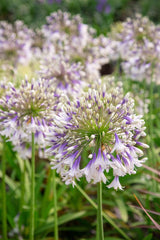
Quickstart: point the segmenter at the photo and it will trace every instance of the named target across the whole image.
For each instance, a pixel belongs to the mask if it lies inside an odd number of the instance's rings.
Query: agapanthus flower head
[[[45,147],[45,142],[44,138],[46,132],[49,131],[49,128],[52,123],[54,116],[55,106],[54,108],[54,103],[56,103],[56,99],[54,95],[53,89],[49,81],[45,81],[41,79],[35,80],[34,78],[30,83],[27,79],[23,80],[21,85],[17,90],[11,82],[10,84],[10,89],[6,93],[0,100],[0,133],[8,138],[15,144],[20,144],[24,142],[31,142],[31,137],[32,133],[35,133],[35,142],[40,146]]]
[[[159,30],[155,24],[151,21],[150,21],[148,17],[143,17],[142,15],[138,14],[136,14],[134,19],[128,18],[123,24],[122,36],[126,35],[125,36],[125,39],[131,40],[134,44],[138,46],[143,47],[143,43],[144,45],[147,40],[147,42],[156,43],[156,41],[159,41],[160,37],[159,33],[160,34]],[[128,38],[127,36],[128,33]]]
[[[99,72],[101,65],[109,61],[109,57],[110,53],[108,45],[109,42],[106,37],[102,36],[96,37],[96,31],[88,25],[83,23],[79,15],[72,16],[70,13],[59,11],[56,12],[47,17],[47,24],[42,27],[41,31],[45,38],[45,42],[43,46],[43,53],[42,57],[50,55],[59,55],[59,53],[63,51],[63,55],[68,59],[69,59],[71,63],[76,63],[80,62],[83,66],[87,76],[85,77],[88,79],[94,79],[99,77]],[[94,71],[90,70],[94,68]]]
[[[86,24],[84,24],[80,16],[81,15],[76,15],[72,16],[70,13],[59,10],[59,11],[53,13],[45,19],[47,19],[47,24],[42,26],[41,30],[45,37],[47,42],[46,46],[54,44],[55,49],[56,53],[60,53],[56,51],[63,50],[69,55],[73,55],[73,57],[75,53],[75,58],[79,59],[80,58],[81,60],[82,54],[82,50],[84,55],[88,48],[89,50],[90,48],[90,54],[93,52],[92,47],[96,46],[97,47],[98,45],[97,38],[95,38],[96,32],[93,28]]]
[[[110,34],[111,39],[118,41],[120,43],[121,47],[119,50],[121,54],[122,58],[127,56],[128,55],[123,55],[125,49],[126,52],[124,53],[126,53],[131,50],[135,50],[141,48],[146,48],[146,44],[152,43],[156,43],[160,40],[160,36],[159,27],[158,27],[146,17],[142,17],[140,14],[136,14],[134,18],[127,18],[127,20],[121,23],[116,24],[116,27],[114,24]]]
[[[111,32],[110,37],[115,44],[114,50],[117,54],[117,57],[122,60],[122,68],[127,76],[132,79],[141,81],[145,79],[149,82],[151,82],[151,79],[159,83],[159,73],[160,43],[160,27],[157,26],[146,17],[142,17],[140,14],[136,14],[135,18],[132,19],[130,18],[120,24],[118,24],[116,28],[114,26]],[[116,54],[113,54],[114,57]]]
[[[49,133],[47,140],[49,141],[50,147],[46,152],[54,157],[51,163],[55,169],[59,172],[66,184],[75,184],[75,179],[79,180],[83,176],[85,176],[87,181],[95,183],[102,181],[106,184],[107,178],[107,174],[112,168],[115,179],[111,185],[107,187],[121,188],[118,178],[127,174],[132,174],[136,172],[136,167],[141,166],[145,159],[138,159],[143,155],[143,151],[138,146],[148,147],[148,146],[139,142],[139,138],[145,135],[144,119],[134,113],[134,102],[129,93],[124,96],[121,84],[119,83],[117,88],[115,84],[97,84],[96,86],[92,85],[77,98],[70,102],[64,103],[63,111],[57,116],[58,120],[54,122],[54,130]]]
[[[33,33],[33,31],[27,28],[22,21],[17,20],[13,23],[15,24],[10,24],[5,21],[0,21],[0,55],[2,60],[5,61],[9,62],[15,66],[16,66],[17,63],[26,64],[26,62],[30,60],[32,56],[31,51],[31,47],[32,41],[31,37]]]
[[[46,18],[47,22],[47,24],[43,26],[44,32],[52,34],[51,35],[51,39],[54,34],[56,35],[59,33],[63,39],[63,35],[65,34],[70,37],[78,36],[82,35],[83,32],[84,34],[84,25],[85,27],[85,31],[87,27],[87,32],[90,32],[92,35],[95,31],[93,29],[88,26],[84,24],[83,25],[82,18],[81,19],[80,15],[76,15],[72,16],[70,13],[61,11],[62,10],[58,10],[57,12],[50,13],[52,14]]]
[[[68,92],[79,91],[79,87],[80,88],[84,85],[84,81],[83,81],[86,74],[85,73],[83,67],[80,62],[76,63],[71,63],[69,58],[62,53],[62,52],[58,54],[54,54],[51,52],[52,53],[44,57],[41,61],[39,75],[44,79],[48,80],[52,80],[52,83],[56,90],[56,88],[57,88],[68,91]]]
[[[127,77],[134,80],[138,81],[142,81],[145,79],[148,84],[152,83],[150,82],[152,81],[157,83],[155,84],[160,84],[160,78],[159,80],[160,70],[159,56],[160,46],[160,42],[158,47],[151,45],[151,47],[150,49],[146,49],[135,51],[130,53],[130,56],[127,60],[123,61],[121,65],[124,72],[126,76]]]
[[[51,14],[51,15],[46,18],[47,24],[43,25],[41,30],[45,37],[45,48],[50,49],[54,48],[56,53],[59,53],[59,51],[64,50],[65,50],[67,45],[72,41],[72,37],[76,35],[77,35],[78,28],[78,24],[82,23],[82,20],[80,16],[78,15],[72,17],[70,13],[59,10],[59,11],[52,13]]]

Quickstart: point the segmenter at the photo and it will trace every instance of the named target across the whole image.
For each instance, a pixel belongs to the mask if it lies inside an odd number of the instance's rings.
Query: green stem
[[[53,186],[54,200],[54,239],[57,240],[58,240],[58,224],[57,209],[57,199],[56,184],[56,170],[53,170]]]
[[[22,213],[23,215],[23,208],[25,196],[25,177],[26,167],[26,163],[24,159],[23,161],[23,167],[21,169],[21,191],[20,206],[19,211],[20,215],[19,220],[19,229],[21,229],[21,223],[23,218]]]
[[[120,229],[107,214],[102,211],[102,215],[107,221],[109,223],[122,235],[125,239],[130,240],[132,240],[124,233],[126,232],[122,232],[124,231]],[[78,184],[75,185],[79,191],[86,199],[97,211],[98,207],[96,204],[85,192]]]
[[[153,150],[153,122],[152,118],[153,112],[153,85],[154,87],[153,83],[153,79],[151,79],[150,90],[150,106],[149,110],[150,114],[149,121],[150,119],[149,123],[150,135],[151,142],[150,143],[151,148],[152,156],[154,155]],[[153,159],[152,160],[153,162]]]
[[[153,121],[153,105],[154,101],[153,96],[154,90],[153,73],[152,74],[150,88],[150,94],[149,92],[150,98],[150,102],[149,113],[150,111],[149,118],[149,124],[150,140],[150,166],[154,167],[156,170],[156,161],[154,149],[154,139],[153,141],[154,137],[153,130],[154,126]],[[155,193],[157,189],[157,183],[154,178],[153,181],[153,183],[152,188]],[[154,172],[152,175],[155,176]]]
[[[31,167],[31,213],[30,228],[30,238],[28,239],[33,240],[34,238],[34,219],[35,203],[35,148],[34,137],[34,133],[32,133],[32,152]]]
[[[2,218],[3,232],[3,239],[6,240],[7,240],[7,221],[6,206],[6,190],[5,181],[6,169],[6,165],[5,150],[5,146],[4,147],[4,152],[2,158],[2,207],[3,205],[2,212],[3,210],[2,214]],[[5,142],[4,144],[5,145]]]
[[[23,168],[21,174],[21,193],[20,208],[20,213],[21,215],[24,203],[25,189],[25,178],[26,166],[26,162],[25,161],[27,160],[23,160]]]
[[[97,201],[98,205],[97,212],[97,229],[98,231],[97,236],[97,240],[104,240],[103,224],[102,209],[102,183],[100,182],[98,183],[97,184]]]

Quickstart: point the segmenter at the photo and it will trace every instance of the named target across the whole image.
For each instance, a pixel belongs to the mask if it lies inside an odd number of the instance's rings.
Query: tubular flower
[[[76,99],[75,98],[72,102],[64,103],[63,111],[56,116],[58,121],[54,121],[54,130],[49,133],[47,137],[50,146],[47,150],[47,154],[54,156],[51,162],[52,166],[62,177],[66,184],[75,184],[75,179],[79,180],[83,176],[85,176],[87,181],[95,183],[102,181],[106,183],[107,178],[106,174],[112,169],[115,178],[111,184],[107,187],[122,188],[118,177],[135,173],[135,167],[139,167],[146,160],[145,158],[139,159],[143,155],[143,151],[138,146],[148,147],[148,146],[139,142],[139,138],[145,135],[144,119],[134,113],[134,102],[129,93],[124,96],[121,85],[116,86],[107,84],[98,84],[98,86],[91,86]]]
[[[40,79],[36,81],[34,78],[30,84],[27,79],[22,82],[20,88],[16,89],[10,82],[10,89],[6,93],[0,100],[0,133],[8,138],[12,141],[14,145],[19,145],[24,142],[31,142],[31,136],[32,132],[35,133],[35,141],[39,146],[44,147],[45,145],[45,134],[49,129],[54,117],[54,103],[56,102],[54,94],[51,86],[49,81],[44,81]]]

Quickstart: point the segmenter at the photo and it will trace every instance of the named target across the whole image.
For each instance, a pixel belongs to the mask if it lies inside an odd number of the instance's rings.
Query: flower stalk
[[[6,240],[7,240],[7,220],[6,205],[6,194],[5,181],[6,169],[6,165],[5,150],[4,153],[2,157],[2,204],[3,208],[2,217],[3,233],[3,239]],[[5,146],[4,147],[5,149]]]
[[[58,240],[58,218],[57,214],[58,216],[57,211],[57,199],[56,184],[56,170],[53,170],[53,185],[54,199],[54,239],[57,240]]]
[[[34,133],[32,133],[32,152],[31,167],[31,215],[30,230],[30,235],[29,239],[32,240],[34,239],[34,219],[35,203],[35,150]]]
[[[26,167],[26,163],[24,160],[23,165],[21,176],[21,194],[20,209],[20,213],[22,213],[23,205],[24,205],[25,195],[25,177]]]
[[[156,167],[155,154],[154,149],[153,132],[153,127],[154,129],[153,123],[154,119],[153,121],[153,109],[154,105],[153,107],[154,99],[153,100],[154,96],[154,84],[153,80],[154,72],[154,64],[151,65],[153,65],[152,68],[153,68],[152,70],[152,74],[150,86],[149,93],[150,100],[149,111],[149,124],[148,128],[149,126],[150,140],[150,156],[152,156],[148,159],[150,159],[150,164],[155,164],[153,165],[152,166]],[[153,178],[153,187],[152,185],[154,192],[156,192],[157,188],[157,184],[155,180]],[[153,175],[154,177],[154,174]]]
[[[123,239],[130,240],[130,239],[125,233],[124,231],[123,233],[123,230],[119,228],[107,214],[102,211],[102,216],[103,214],[104,219],[106,219],[109,224],[117,230],[117,232],[118,232],[125,238]],[[97,211],[98,207],[97,204],[87,195],[89,194],[85,194],[87,193],[77,184],[75,184],[75,185],[78,190],[85,198]]]
[[[97,234],[97,240],[104,240],[104,236],[103,223],[102,208],[102,182],[98,182],[97,185],[97,201],[98,205],[97,214],[97,231],[98,229]]]

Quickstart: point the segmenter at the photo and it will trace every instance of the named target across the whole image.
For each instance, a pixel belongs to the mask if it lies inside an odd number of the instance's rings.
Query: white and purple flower
[[[148,145],[140,143],[139,138],[145,135],[144,120],[139,116],[135,115],[134,110],[134,102],[129,94],[123,95],[123,91],[121,85],[109,84],[104,84],[92,85],[77,98],[64,104],[63,110],[65,118],[61,118],[59,114],[59,123],[54,122],[54,129],[48,134],[47,139],[50,146],[47,150],[47,154],[54,157],[51,162],[53,168],[57,169],[64,181],[68,184],[72,183],[74,186],[76,178],[78,180],[83,176],[85,176],[87,181],[95,183],[102,181],[106,184],[107,178],[107,173],[112,169],[115,180],[107,187],[122,188],[119,182],[119,177],[123,177],[127,174],[133,174],[136,172],[135,167],[141,166],[139,165],[147,159],[140,159],[144,152],[138,147],[148,147]]]
[[[32,56],[31,46],[32,44],[32,39],[33,31],[26,26],[25,26],[23,22],[19,20],[18,20],[13,24],[8,23],[5,21],[0,21],[0,54],[1,60],[16,67],[19,63],[24,65],[29,61],[31,60]]]
[[[23,80],[21,85],[17,90],[11,82],[10,84],[10,88],[7,90],[5,95],[1,97],[0,102],[0,133],[8,138],[8,140],[13,142],[13,145],[20,145],[25,142],[30,144],[32,133],[35,133],[35,143],[37,143],[39,147],[43,147],[44,148],[46,144],[45,139],[45,135],[49,130],[54,118],[54,114],[55,110],[54,103],[57,105],[56,101],[57,101],[50,81],[46,81],[41,79],[35,80],[34,78],[30,83],[27,79]]]
[[[52,84],[55,89],[60,89],[65,91],[68,93],[73,94],[73,91],[78,92],[83,85],[84,87],[84,78],[86,75],[84,71],[84,69],[80,62],[76,63],[71,63],[69,58],[65,56],[64,56],[62,52],[58,54],[53,54],[51,51],[51,53],[44,57],[41,61],[39,75],[44,79],[53,81],[52,82]]]
[[[127,18],[127,20],[121,23],[115,24],[112,29],[110,36],[111,41],[113,41],[114,49],[115,54],[113,54],[113,59],[111,54],[111,60],[115,60],[115,56],[120,59],[122,63],[121,65],[123,70],[127,77],[137,81],[143,81],[145,78],[148,83],[154,81],[158,84],[160,84],[159,78],[160,70],[160,63],[159,65],[160,59],[160,26],[156,25],[146,17],[141,16],[140,14],[136,14],[135,18],[131,19],[132,18]]]

